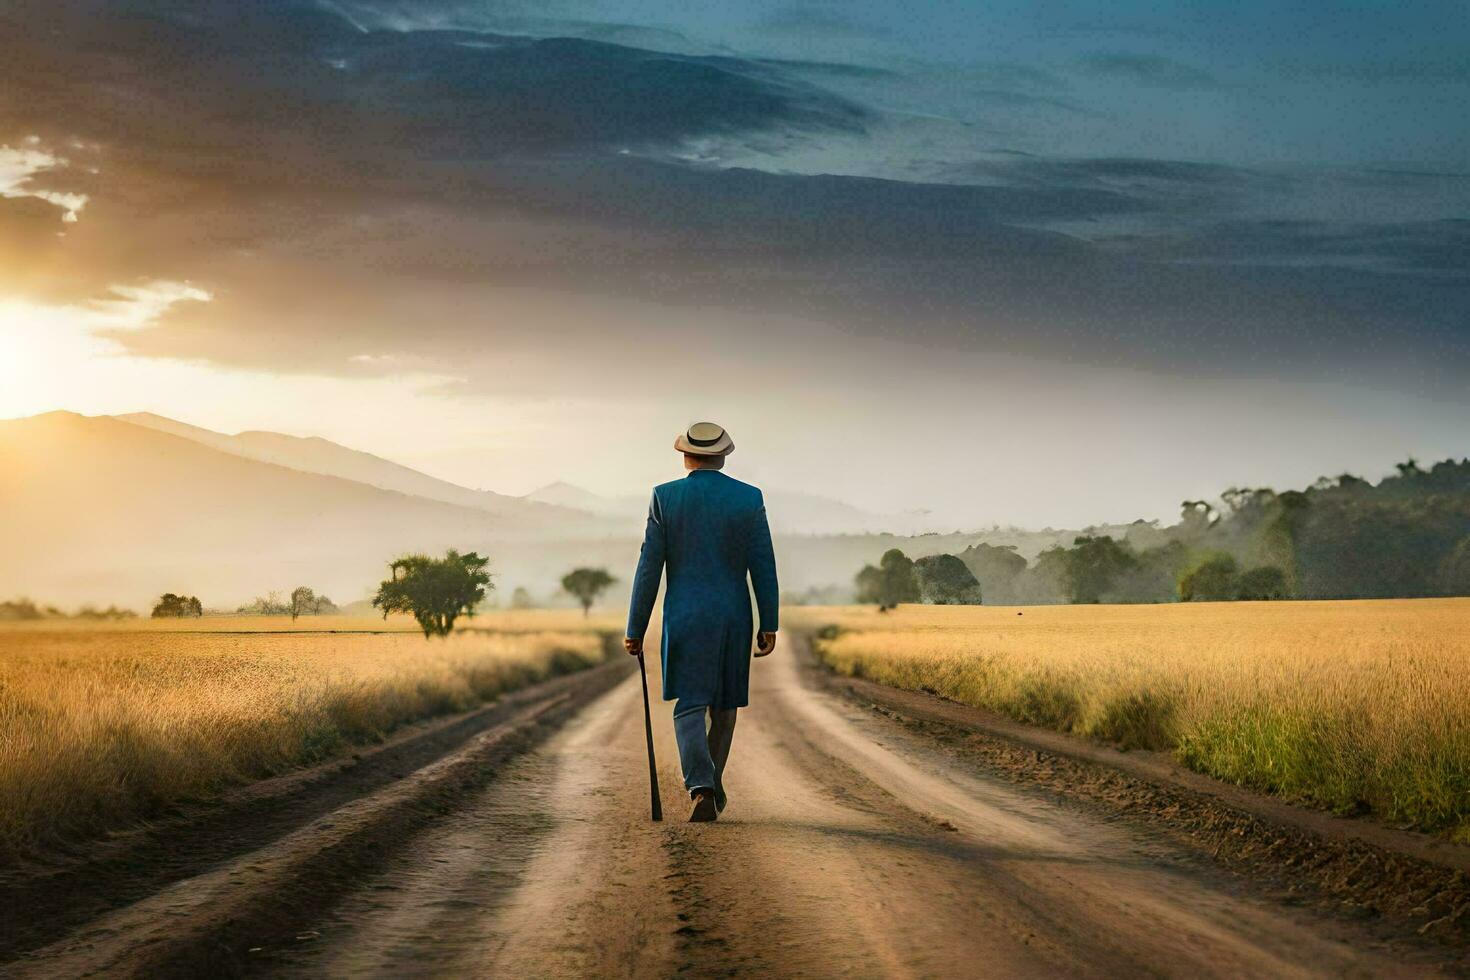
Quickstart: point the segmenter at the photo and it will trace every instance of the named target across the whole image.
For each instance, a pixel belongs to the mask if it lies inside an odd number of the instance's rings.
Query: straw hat
[[[735,447],[732,439],[723,427],[711,422],[698,422],[691,425],[686,432],[675,439],[674,448],[681,453],[700,456],[726,456],[733,452]]]

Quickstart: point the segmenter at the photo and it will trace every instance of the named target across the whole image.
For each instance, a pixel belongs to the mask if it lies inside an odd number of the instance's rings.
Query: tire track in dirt
[[[271,842],[352,801],[370,795],[459,748],[479,734],[504,724],[525,706],[559,690],[582,696],[583,689],[601,682],[585,673],[564,676],[505,696],[494,703],[462,715],[417,724],[400,731],[379,745],[360,748],[350,756],[248,785],[211,804],[186,807],[139,830],[88,845],[47,865],[0,872],[0,962],[53,942],[84,923]],[[596,669],[620,675],[627,672],[627,665],[618,662]]]
[[[499,723],[482,729],[460,747],[378,789],[335,808],[257,848],[167,884],[130,905],[98,917],[46,947],[5,964],[5,976],[107,975],[194,976],[210,972],[237,973],[261,938],[301,929],[297,924],[318,915],[423,825],[456,808],[459,799],[492,780],[498,767],[546,737],[587,702],[626,676],[626,665],[614,663],[533,687],[505,700]],[[313,806],[321,801],[309,791],[300,805]]]
[[[661,827],[648,822],[647,780],[637,678],[632,676],[541,746],[510,763],[496,780],[447,820],[427,831],[340,904],[334,914],[311,924],[320,937],[308,943],[289,943],[258,961],[261,971],[278,976],[596,976],[669,975],[676,972],[675,910],[664,887],[670,871],[660,846]]]
[[[716,825],[687,825],[668,704],[654,708],[666,824],[648,823],[639,695],[633,678],[513,767],[521,775],[499,781],[455,820],[482,842],[457,853],[462,833],[428,834],[375,893],[343,904],[361,911],[355,918],[324,920],[319,948],[297,951],[298,973],[329,976],[502,975],[537,977],[698,976],[866,977],[1079,976],[1420,976],[1447,968],[1444,958],[1385,946],[1350,922],[1280,905],[1172,842],[957,767],[930,739],[804,684],[788,648],[756,665],[752,707],[741,713],[728,779],[731,805]],[[506,879],[479,891],[456,883],[499,870],[507,860],[514,868]],[[489,841],[514,845],[525,859],[491,858]],[[510,828],[534,813],[534,833],[507,837]],[[465,902],[455,913],[433,910]]]

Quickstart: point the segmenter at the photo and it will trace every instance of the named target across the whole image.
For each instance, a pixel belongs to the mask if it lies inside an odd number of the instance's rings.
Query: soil
[[[1321,834],[1272,846],[1276,823],[1195,791],[1016,741],[865,696],[810,667],[797,645],[784,641],[775,654],[754,664],[751,707],[740,712],[727,781],[731,803],[716,824],[688,824],[668,704],[653,707],[664,823],[651,823],[638,678],[619,665],[522,692],[476,730],[355,786],[320,773],[293,816],[245,829],[221,817],[160,873],[135,864],[131,888],[123,868],[99,879],[113,903],[75,899],[32,885],[60,924],[28,923],[10,943],[5,975],[562,976],[1367,976],[1461,975],[1468,972],[1458,919],[1419,933],[1439,906],[1419,912],[1386,901],[1345,906],[1331,882],[1353,879],[1349,869],[1322,875],[1306,855],[1327,853]],[[1425,861],[1384,852],[1418,895]],[[91,887],[84,861],[68,878],[73,895]],[[1386,885],[1370,860],[1357,873]],[[8,925],[25,918],[6,900]]]

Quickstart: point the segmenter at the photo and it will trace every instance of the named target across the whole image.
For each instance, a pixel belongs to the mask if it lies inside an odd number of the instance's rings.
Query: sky
[[[329,438],[470,486],[520,494],[557,479],[620,495],[677,474],[673,435],[699,418],[726,424],[738,444],[729,472],[767,485],[833,496],[879,512],[930,510],[938,527],[1058,526],[1174,516],[1178,503],[1237,485],[1295,487],[1344,470],[1376,478],[1410,455],[1427,461],[1470,453],[1470,11],[1462,3],[808,2],[341,0],[0,0],[0,419],[62,408],[91,414],[149,411],[224,431],[264,429]]]

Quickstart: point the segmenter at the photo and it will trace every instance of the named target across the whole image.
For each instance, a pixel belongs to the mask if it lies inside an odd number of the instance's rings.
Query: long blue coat
[[[747,572],[753,586],[762,632],[778,630],[778,585],[773,548],[761,490],[713,470],[692,470],[685,478],[655,487],[634,582],[626,636],[643,639],[659,589],[661,573],[668,568],[662,636],[663,698],[725,709],[747,706],[753,629],[750,596],[746,583]]]

